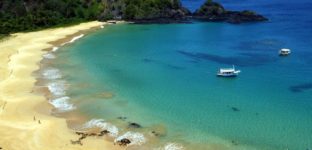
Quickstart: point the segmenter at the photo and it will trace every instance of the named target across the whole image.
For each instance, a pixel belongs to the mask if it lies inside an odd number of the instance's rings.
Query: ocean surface
[[[103,29],[88,35],[74,43],[63,47],[47,55],[46,59],[53,59],[42,72],[48,86],[53,95],[49,101],[57,108],[55,112],[61,114],[77,111],[86,116],[90,121],[80,125],[85,128],[94,126],[109,130],[115,139],[126,137],[133,140],[133,145],[129,149],[178,149],[182,147],[189,149],[269,150],[303,150],[312,149],[312,6],[312,1],[308,0],[287,1],[283,0],[260,0],[256,1],[248,0],[220,0],[227,9],[237,10],[252,9],[269,18],[269,22],[239,24],[193,22],[193,24],[143,25],[134,25],[124,24],[107,26]],[[236,78],[224,78],[216,77],[216,73],[220,67],[232,67],[232,65],[243,72]],[[192,10],[196,9],[203,1],[184,0],[183,4]],[[278,57],[278,51],[282,48],[291,48],[292,54],[287,57]],[[133,125],[129,127],[129,123],[138,123],[142,128]]]

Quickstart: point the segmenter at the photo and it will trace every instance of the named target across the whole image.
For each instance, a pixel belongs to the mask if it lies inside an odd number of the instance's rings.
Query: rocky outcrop
[[[247,22],[252,22],[267,21],[268,19],[263,16],[256,13],[252,11],[247,10],[243,11],[231,11],[227,10],[220,4],[211,0],[207,0],[200,8],[193,13],[193,18],[196,19],[204,21],[217,22],[225,22],[237,24]]]
[[[108,2],[106,10],[103,12],[99,18],[101,20],[116,19],[120,19],[140,24],[153,23],[182,23],[187,21],[187,17],[191,15],[190,11],[182,6],[180,0],[140,0],[142,1],[134,0],[118,0],[120,1],[107,0]]]

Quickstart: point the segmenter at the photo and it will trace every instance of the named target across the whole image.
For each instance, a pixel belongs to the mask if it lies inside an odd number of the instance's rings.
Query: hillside
[[[35,0],[2,0],[0,3],[0,34],[8,34],[13,32],[28,31],[55,26],[59,26],[77,23],[85,21],[94,20],[121,19],[129,20],[133,21],[154,20],[165,18],[166,19],[178,20],[184,18],[186,14],[190,13],[187,9],[183,8],[179,0],[47,0],[43,1]]]
[[[43,0],[0,0],[0,37],[11,33],[23,31],[31,31],[45,28],[68,25],[75,24],[81,22],[93,20],[98,20],[102,21],[112,19],[121,19],[138,23],[161,23],[184,22],[188,21],[189,16],[193,16],[194,19],[199,19],[205,21],[223,21],[231,23],[236,23],[256,21],[264,21],[268,19],[251,11],[227,11],[221,4],[208,0],[193,14],[187,9],[182,6],[180,0]]]
[[[46,0],[42,1],[36,0],[0,0],[0,34],[6,34],[14,32],[34,30],[53,26],[57,26],[76,23],[88,20],[96,20],[99,15],[104,9],[106,3],[99,2],[95,0]]]

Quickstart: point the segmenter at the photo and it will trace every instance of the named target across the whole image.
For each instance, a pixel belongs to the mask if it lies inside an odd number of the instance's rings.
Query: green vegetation
[[[214,2],[211,0],[207,0],[197,11],[196,9],[195,15],[202,15],[206,16],[211,15],[218,15],[226,13],[226,11],[222,5],[216,2]]]
[[[125,3],[124,16],[122,16],[126,19],[133,19],[137,20],[144,19],[167,18],[183,17],[184,16],[189,13],[189,11],[183,8],[180,1],[178,0],[125,0]]]
[[[198,10],[197,9],[193,15],[193,18],[202,20],[206,21],[210,21],[214,22],[218,21],[219,22],[225,22],[237,24],[246,22],[250,22],[267,21],[268,19],[263,16],[256,13],[252,11],[247,10],[243,11],[231,11],[227,10],[220,4],[211,0],[206,0],[206,1]]]
[[[73,24],[88,20],[96,20],[99,15],[104,9],[104,3],[98,0],[0,0],[0,34],[8,34],[14,32],[24,31],[28,31],[50,27],[54,26],[61,25]]]
[[[31,31],[51,27],[69,25],[91,20],[125,19],[128,20],[153,19],[162,18],[177,18],[185,16],[189,11],[181,7],[180,0],[0,0],[0,35],[6,35],[14,32],[27,31]]]
[[[5,38],[9,36],[9,35],[0,34],[0,42]]]

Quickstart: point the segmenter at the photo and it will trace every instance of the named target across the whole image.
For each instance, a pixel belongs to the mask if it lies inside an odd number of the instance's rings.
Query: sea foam
[[[56,52],[59,48],[60,47],[53,47],[52,50],[52,52]]]
[[[109,131],[109,135],[113,137],[117,137],[118,133],[118,128],[115,126],[107,122],[106,122],[102,119],[93,119],[89,121],[84,124],[83,127],[84,129],[97,128],[102,128],[100,129]]]
[[[76,109],[76,108],[73,104],[69,103],[70,97],[69,97],[66,96],[62,97],[52,100],[49,101],[51,105],[52,104],[55,108],[57,108],[58,111],[63,112],[70,111]]]
[[[117,142],[125,138],[130,140],[132,142],[128,145],[141,145],[145,143],[146,141],[146,140],[143,134],[135,132],[127,131],[129,132],[127,132],[124,134],[115,139],[114,143],[115,142]]]
[[[66,42],[60,45],[62,45],[63,46],[67,44],[72,43],[81,38],[85,35],[83,34],[80,35],[75,37],[74,37],[68,42]]]
[[[165,145],[163,149],[160,150],[184,150],[184,147],[182,145],[175,143],[169,143]]]
[[[62,76],[60,70],[55,68],[50,68],[43,70],[42,74],[45,79],[60,79]]]
[[[54,54],[50,53],[47,53],[43,55],[43,58],[50,59],[55,59],[56,58]]]
[[[49,82],[47,86],[49,90],[53,95],[57,97],[61,97],[66,95],[66,90],[68,85],[67,85],[65,81],[61,80],[57,80],[59,81],[55,81],[50,83]]]

